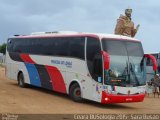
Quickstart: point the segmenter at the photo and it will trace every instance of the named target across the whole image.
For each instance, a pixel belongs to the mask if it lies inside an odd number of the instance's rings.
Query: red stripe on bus
[[[53,90],[58,92],[65,93],[66,93],[66,88],[63,77],[61,73],[56,67],[50,66],[45,66],[47,70],[52,81]]]
[[[118,37],[120,38],[108,37],[103,37],[102,39],[108,40],[119,41],[128,41],[137,42],[141,43],[141,41],[133,38],[124,38]]]
[[[43,35],[29,36],[18,36],[15,38],[53,38],[66,37],[64,38],[71,37],[91,37],[99,39],[99,36],[95,34],[77,34],[75,35],[46,35],[48,36],[44,35],[43,37]]]
[[[100,39],[99,35],[93,34],[80,34],[72,35],[74,34],[70,35],[43,35],[29,36],[18,36],[15,38],[53,38],[66,37],[64,38],[71,37],[90,37],[97,38],[99,40]],[[133,38],[131,38],[127,37],[129,38],[118,37],[114,37],[106,36],[105,38],[105,36],[101,39],[115,40],[119,40],[117,41],[122,40],[131,41],[135,42],[139,42],[141,41]]]
[[[28,63],[35,64],[35,63],[28,54],[20,54],[20,56],[23,61]]]

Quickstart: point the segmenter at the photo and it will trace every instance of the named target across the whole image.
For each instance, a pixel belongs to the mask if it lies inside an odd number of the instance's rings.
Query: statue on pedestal
[[[125,15],[120,15],[119,20],[118,18],[115,30],[115,34],[122,35],[126,36],[133,37],[135,36],[138,30],[140,25],[139,24],[135,27],[137,28],[134,28],[134,23],[131,18],[132,10],[133,9],[126,9],[125,11]]]

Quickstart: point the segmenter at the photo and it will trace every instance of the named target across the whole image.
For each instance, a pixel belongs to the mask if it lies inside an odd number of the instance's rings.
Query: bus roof
[[[11,38],[32,38],[47,37],[58,37],[65,36],[63,37],[72,36],[90,36],[94,37],[102,39],[101,38],[119,39],[124,40],[138,41],[141,42],[137,39],[125,36],[112,34],[100,33],[94,33],[82,32],[66,31],[55,31],[53,32],[38,32],[32,33],[29,35],[16,35],[13,37]]]

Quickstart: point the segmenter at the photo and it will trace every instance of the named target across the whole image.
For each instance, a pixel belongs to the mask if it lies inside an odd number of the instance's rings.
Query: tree
[[[2,43],[4,44],[0,45],[0,53],[1,53],[5,54],[6,52],[6,43]]]

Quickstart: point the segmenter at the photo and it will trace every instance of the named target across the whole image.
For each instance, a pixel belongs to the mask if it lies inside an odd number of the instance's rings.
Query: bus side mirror
[[[148,54],[144,54],[144,57],[147,58],[151,59],[151,60],[153,64],[153,70],[156,71],[157,69],[157,63],[156,58],[152,55]]]
[[[110,57],[108,53],[104,51],[102,51],[102,54],[104,62],[103,65],[104,63],[104,69],[107,70],[109,69],[110,65]]]

